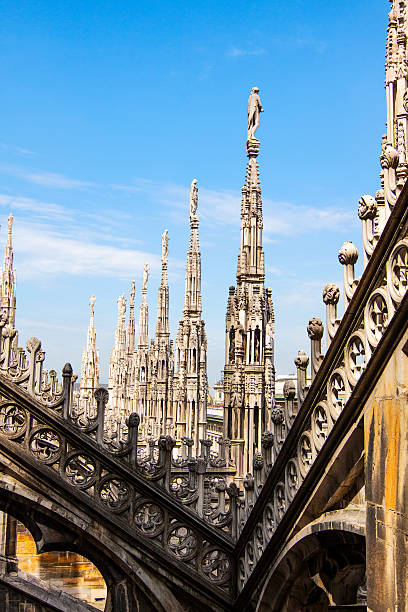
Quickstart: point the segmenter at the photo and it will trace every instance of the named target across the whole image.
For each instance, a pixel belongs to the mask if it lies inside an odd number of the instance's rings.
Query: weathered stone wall
[[[368,610],[375,612],[408,611],[407,592],[408,568],[408,412],[408,358],[402,349],[407,341],[408,334],[405,334],[391,358],[367,403],[365,413],[366,483],[367,521],[367,574]]]
[[[37,555],[35,543],[30,533],[22,524],[18,522],[17,555],[19,568],[28,574],[34,575],[51,586],[61,590],[99,609],[104,610],[106,599],[106,587],[104,579],[94,564],[84,557],[78,554],[70,552],[48,552]]]

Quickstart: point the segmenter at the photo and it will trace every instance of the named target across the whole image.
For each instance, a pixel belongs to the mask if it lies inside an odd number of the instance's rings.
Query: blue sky
[[[384,61],[388,3],[384,0],[346,0],[342,2],[260,0],[256,3],[223,0],[200,2],[70,1],[21,0],[17,3],[0,2],[0,75],[3,86],[0,98],[0,239],[5,240],[6,217],[11,209],[15,218],[15,264],[17,272],[17,324],[22,344],[33,334],[42,340],[49,367],[60,369],[69,360],[79,374],[81,353],[85,342],[90,294],[96,294],[95,317],[101,360],[101,380],[107,380],[107,367],[117,317],[116,300],[136,280],[138,302],[144,261],[152,267],[149,282],[150,332],[154,334],[162,232],[168,228],[170,240],[169,280],[171,328],[174,337],[183,304],[185,255],[188,244],[188,193],[191,179],[198,179],[203,286],[203,314],[207,325],[209,378],[212,383],[223,366],[225,311],[229,284],[234,284],[239,240],[240,191],[245,175],[246,106],[251,86],[258,85],[265,110],[257,136],[261,140],[260,167],[264,203],[266,284],[272,287],[276,313],[276,366],[279,373],[294,372],[293,359],[299,348],[309,349],[306,326],[311,316],[324,316],[321,292],[326,282],[341,282],[342,272],[336,253],[346,239],[353,240],[361,252],[361,229],[356,210],[359,196],[379,189],[379,149],[385,126]]]

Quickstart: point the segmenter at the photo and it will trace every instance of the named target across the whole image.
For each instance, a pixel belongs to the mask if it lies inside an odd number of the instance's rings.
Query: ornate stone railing
[[[312,382],[310,389],[306,386],[306,370],[309,359],[302,350],[295,361],[298,369],[298,391],[299,411],[278,452],[276,446],[276,431],[265,434],[263,454],[254,458],[254,475],[248,475],[245,484],[247,491],[239,506],[239,524],[242,532],[237,545],[238,559],[238,590],[243,589],[281,522],[296,499],[299,490],[306,480],[313,464],[333,431],[338,420],[353,396],[354,391],[360,380],[362,386],[365,371],[406,293],[408,284],[408,187],[405,186],[376,246],[366,259],[366,268],[360,281],[355,281],[353,267],[357,257],[355,246],[346,242],[338,256],[344,267],[345,299],[346,310],[341,321],[337,317],[336,306],[339,296],[338,288],[333,285],[326,286],[323,297],[327,307],[328,331],[328,349],[325,356],[321,355],[321,341],[323,334],[323,325],[319,319],[312,319],[307,327],[311,342]],[[285,415],[280,417],[282,424],[289,418]],[[292,388],[285,402],[294,394]],[[375,375],[381,370],[377,364]]]
[[[157,558],[179,561],[187,573],[194,573],[213,589],[230,596],[232,587],[232,543],[222,529],[219,510],[215,519],[221,529],[211,529],[207,522],[199,518],[197,508],[193,511],[178,501],[171,489],[171,456],[174,440],[168,436],[159,439],[159,455],[157,461],[137,463],[137,414],[128,418],[129,440],[119,449],[110,452],[103,445],[102,415],[107,398],[106,389],[96,391],[99,413],[94,422],[78,425],[67,413],[69,405],[67,390],[71,388],[71,367],[64,366],[64,382],[59,403],[48,407],[32,397],[4,376],[0,375],[0,448],[9,456],[15,457],[33,473],[66,493],[69,499],[76,498],[83,508],[89,507],[91,513],[98,512],[101,517],[128,533],[127,537],[156,550]],[[225,502],[221,507],[221,514],[227,515]],[[210,514],[206,508],[202,508],[202,515]],[[225,488],[220,494],[221,500],[225,493]]]

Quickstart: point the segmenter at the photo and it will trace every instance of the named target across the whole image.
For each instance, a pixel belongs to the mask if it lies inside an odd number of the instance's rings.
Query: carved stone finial
[[[220,480],[216,483],[215,488],[217,492],[225,492],[227,488],[226,482],[223,478],[222,480]]]
[[[289,400],[293,400],[295,398],[296,394],[296,389],[295,382],[292,380],[286,380],[283,387],[283,392],[285,399]]]
[[[395,169],[398,167],[399,159],[399,154],[397,150],[388,142],[384,140],[383,147],[383,151],[380,157],[380,163],[382,169],[386,169],[390,168]]]
[[[307,327],[307,331],[308,335],[311,340],[318,341],[322,339],[324,330],[322,322],[319,318],[315,317],[313,317],[309,322],[309,323]]]
[[[140,416],[136,413],[131,413],[127,419],[126,418],[126,423],[129,428],[138,427],[140,423]]]
[[[99,401],[105,405],[108,403],[109,398],[109,394],[108,390],[103,387],[99,387],[99,388],[95,390],[94,396],[98,403]]]
[[[274,438],[274,434],[270,431],[265,431],[262,435],[262,444],[263,448],[270,448],[273,444]]]
[[[31,337],[31,338],[27,340],[26,347],[28,352],[30,353],[34,353],[39,350],[41,349],[41,341],[35,337]],[[7,337],[8,336],[12,337],[11,331],[12,329],[10,326],[10,331],[7,335],[8,330],[9,331],[6,326],[3,332],[3,336]],[[70,364],[66,364],[63,369],[65,369]]]
[[[336,284],[332,283],[328,283],[324,288],[323,293],[323,301],[326,305],[329,304],[335,305],[339,302],[340,292],[339,288]]]
[[[302,350],[299,350],[294,362],[297,368],[304,370],[306,370],[308,366],[309,362],[309,358],[306,353]]]
[[[284,421],[284,411],[280,408],[274,408],[271,412],[271,418],[272,422],[276,425],[281,425]]]
[[[257,471],[262,469],[264,465],[264,461],[263,456],[261,453],[257,452],[258,453],[254,453],[253,460],[253,469]]]
[[[358,258],[358,251],[354,244],[350,241],[346,241],[343,245],[339,251],[338,256],[339,262],[343,265],[354,265]]]
[[[374,219],[377,214],[377,203],[374,197],[370,195],[363,195],[359,201],[358,211],[358,215],[361,220]]]
[[[165,436],[163,435],[159,437],[158,444],[159,448],[164,450],[171,451],[174,447],[176,445],[176,441],[172,436],[168,435]]]
[[[231,482],[227,489],[227,492],[230,498],[238,498],[240,495],[240,490],[236,484],[237,483]]]
[[[62,375],[65,376],[72,376],[73,372],[73,371],[72,367],[70,363],[66,363],[64,367],[63,366]]]
[[[11,235],[12,231],[13,219],[14,219],[12,214],[10,212],[8,219],[8,234]]]

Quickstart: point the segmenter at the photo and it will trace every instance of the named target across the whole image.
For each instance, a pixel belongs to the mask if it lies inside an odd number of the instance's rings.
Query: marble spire
[[[13,257],[12,234],[13,217],[11,213],[8,218],[8,235],[5,249],[3,267],[1,277],[1,312],[7,323],[14,327],[15,323],[15,319],[16,299],[15,295],[16,283],[16,275],[13,266]]]
[[[147,292],[147,285],[149,273],[149,269],[147,264],[145,264],[143,272],[142,293],[142,299],[140,307],[139,318],[139,326],[138,345],[138,349],[148,349],[148,315]]]
[[[202,310],[201,293],[201,256],[199,246],[199,236],[198,232],[199,224],[199,219],[196,214],[198,202],[198,195],[197,180],[193,179],[190,188],[190,240],[189,249],[187,253],[185,293],[183,315],[187,314],[191,317],[194,316],[200,318]]]
[[[197,450],[199,449],[199,440],[205,438],[207,421],[207,399],[208,387],[206,363],[207,340],[204,322],[201,317],[202,310],[201,293],[201,258],[198,233],[199,221],[197,214],[198,196],[197,182],[195,178],[190,185],[190,239],[189,248],[187,253],[185,295],[182,319],[180,321],[175,345],[177,358],[177,369],[175,377],[175,399],[177,407],[176,414],[177,438],[185,436],[192,438]]]
[[[127,350],[129,354],[133,354],[135,347],[135,319],[134,315],[135,297],[135,281],[132,281],[131,286],[130,298],[129,303],[129,318],[128,322],[127,343]]]
[[[252,471],[252,461],[255,451],[260,449],[262,432],[269,427],[270,416],[274,401],[274,351],[273,347],[274,327],[274,315],[270,289],[265,289],[264,283],[265,277],[264,252],[262,245],[263,220],[262,199],[257,158],[259,153],[260,141],[254,135],[259,125],[259,113],[263,111],[259,96],[259,89],[254,87],[251,92],[248,103],[248,134],[246,144],[248,160],[244,185],[242,189],[240,251],[238,257],[236,287],[230,287],[226,318],[226,342],[224,380],[224,436],[233,440],[242,451],[238,459],[238,471],[241,475]]]
[[[79,406],[88,409],[95,404],[94,395],[95,390],[99,387],[99,356],[96,347],[96,334],[94,320],[94,306],[96,298],[92,296],[89,303],[90,309],[90,318],[87,335],[87,340],[86,347],[83,352],[81,362],[81,374],[79,400]]]
[[[161,276],[161,279],[158,291],[158,307],[157,316],[156,337],[169,337],[169,291],[167,274],[168,264],[168,230],[165,230],[162,236]]]

